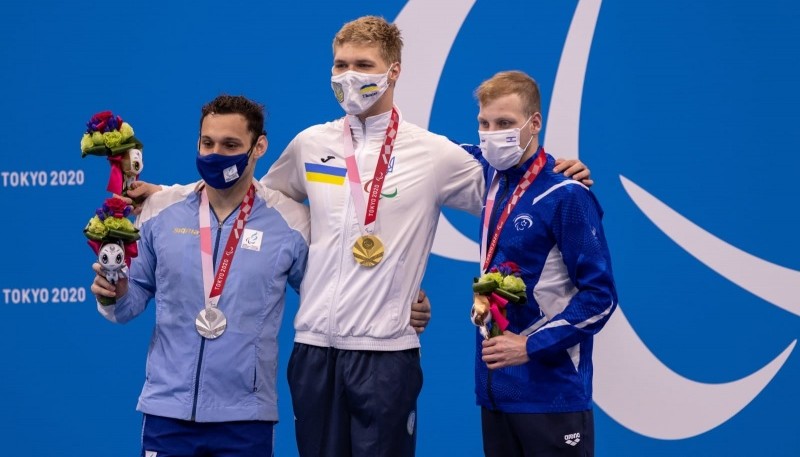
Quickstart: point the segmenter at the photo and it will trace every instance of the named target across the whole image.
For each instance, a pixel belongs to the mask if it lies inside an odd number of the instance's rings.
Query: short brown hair
[[[346,43],[353,43],[361,45],[378,46],[381,57],[389,64],[401,61],[401,53],[403,44],[401,34],[399,29],[396,25],[388,23],[384,18],[376,16],[364,16],[343,25],[335,36],[333,42],[333,49]]]
[[[254,144],[258,140],[259,136],[266,133],[264,129],[264,106],[243,96],[234,96],[222,94],[203,106],[201,110],[200,126],[202,130],[203,119],[210,114],[241,114],[247,121],[248,130],[251,132]]]
[[[519,71],[506,71],[497,73],[489,79],[483,82],[475,91],[475,96],[478,100],[480,105],[485,105],[503,96],[513,94],[518,94],[522,101],[527,117],[536,112],[541,112],[541,103],[539,87],[535,80],[523,72]]]

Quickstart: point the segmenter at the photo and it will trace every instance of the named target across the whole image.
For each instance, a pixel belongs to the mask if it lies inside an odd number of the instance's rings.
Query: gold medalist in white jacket
[[[409,323],[410,305],[416,298],[429,256],[442,206],[480,214],[484,187],[481,164],[468,153],[446,138],[404,121],[401,116],[393,153],[382,190],[374,232],[385,245],[385,256],[375,267],[366,267],[357,263],[352,252],[353,245],[361,234],[364,221],[358,221],[347,178],[343,137],[344,119],[313,126],[298,134],[290,143],[262,181],[267,187],[278,190],[297,201],[309,200],[311,218],[311,233],[307,270],[300,290],[300,306],[295,319],[296,343],[350,350],[396,351],[419,347],[419,339]],[[355,115],[349,117],[356,159],[365,197],[372,181],[391,112],[369,117],[364,124]]]

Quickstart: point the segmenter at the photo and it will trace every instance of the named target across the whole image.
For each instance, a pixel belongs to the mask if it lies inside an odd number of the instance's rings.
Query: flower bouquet
[[[108,191],[118,195],[127,196],[127,191],[133,181],[137,179],[143,168],[142,153],[143,145],[134,135],[133,128],[119,116],[115,116],[111,111],[104,111],[94,115],[86,124],[87,128],[81,139],[82,158],[88,155],[106,156],[111,164],[111,173],[107,187]]]
[[[506,307],[509,302],[520,304],[526,302],[526,286],[521,277],[521,270],[515,262],[504,262],[474,280],[473,285],[474,301],[471,312],[471,319],[474,325],[478,326],[481,333],[486,339],[502,334],[509,324],[506,314]]]
[[[95,216],[90,219],[84,230],[84,234],[88,239],[88,243],[97,256],[105,277],[110,283],[115,284],[120,277],[126,277],[131,258],[136,257],[138,253],[136,242],[139,238],[139,232],[127,217],[131,211],[131,207],[120,198],[107,198],[101,208],[96,210]],[[107,297],[98,297],[100,304],[105,305],[115,304],[116,299]]]

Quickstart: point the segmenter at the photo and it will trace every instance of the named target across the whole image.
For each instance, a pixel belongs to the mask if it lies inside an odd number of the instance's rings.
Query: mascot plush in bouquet
[[[88,243],[97,256],[105,277],[110,283],[115,284],[121,278],[127,277],[127,269],[130,265],[131,259],[139,254],[136,242],[139,238],[139,232],[127,217],[133,208],[121,199],[116,197],[106,199],[102,207],[96,210],[95,216],[90,219],[84,230],[84,234],[88,239]],[[114,304],[116,299],[108,297],[100,297],[100,303],[104,305]]]

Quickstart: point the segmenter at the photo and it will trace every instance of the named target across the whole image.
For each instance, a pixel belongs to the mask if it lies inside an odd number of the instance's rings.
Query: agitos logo
[[[681,440],[705,433],[725,423],[746,407],[773,379],[794,349],[797,341],[792,341],[776,356],[757,370],[740,378],[721,383],[700,382],[677,373],[657,357],[638,334],[622,309],[635,304],[623,303],[617,310],[595,341],[594,363],[595,367],[594,400],[601,409],[619,424],[643,436],[668,440]],[[633,202],[659,229],[688,253],[741,288],[793,314],[800,315],[800,306],[796,299],[800,272],[776,265],[728,244],[693,223],[620,174],[623,187]],[[410,0],[394,21],[401,29],[415,30],[405,38],[407,77],[415,86],[414,96],[396,96],[407,117],[425,129],[429,123],[431,110],[443,68],[460,29],[476,0],[454,0],[441,10],[422,0]],[[577,4],[562,52],[553,88],[548,119],[547,143],[554,151],[574,151],[577,156],[583,86],[589,54],[602,0],[580,0]],[[456,260],[476,261],[477,243],[460,232],[442,216],[432,248],[433,253]],[[422,27],[433,20],[446,18],[451,28]]]
[[[381,192],[381,198],[395,198],[398,194],[398,190],[396,186],[393,191],[394,192],[388,193]],[[364,185],[364,191],[368,194],[372,193],[371,192],[371,185],[373,181],[373,179],[368,180]]]

